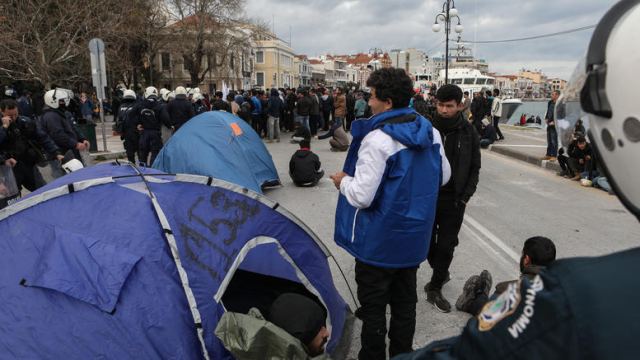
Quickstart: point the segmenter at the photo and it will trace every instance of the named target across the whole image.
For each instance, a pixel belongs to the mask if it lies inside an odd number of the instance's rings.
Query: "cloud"
[[[443,2],[434,0],[246,0],[246,12],[249,17],[258,18],[271,24],[275,20],[275,33],[283,39],[288,40],[290,27],[292,44],[296,52],[313,56],[328,53],[336,54],[353,53],[374,48],[390,49],[413,47],[429,51],[429,55],[444,54],[444,34],[431,32],[431,25]],[[468,0],[456,2],[464,28],[463,39],[468,41],[510,39],[550,33],[595,24],[616,0],[556,0],[552,1],[532,0]],[[488,60],[491,71],[514,72],[521,68],[541,68],[547,75],[568,78],[578,60],[585,52],[592,30],[537,40],[508,43],[472,45],[476,52],[476,56]]]

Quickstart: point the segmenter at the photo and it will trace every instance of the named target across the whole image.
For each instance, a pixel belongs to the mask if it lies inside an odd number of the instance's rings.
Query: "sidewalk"
[[[542,129],[528,128],[516,126],[504,125],[499,126],[506,140],[496,142],[490,146],[488,150],[494,152],[539,166],[543,168],[555,171],[559,171],[560,167],[557,161],[552,161],[542,160],[542,157],[545,155],[547,146],[546,134],[546,130]]]
[[[125,154],[123,143],[119,135],[113,135],[112,128],[114,123],[112,115],[107,115],[105,118],[105,131],[107,143],[107,151],[104,151],[104,148],[102,132],[102,123],[97,123],[96,132],[97,145],[98,151],[90,154],[93,161],[96,162],[121,158],[126,158],[126,152]]]

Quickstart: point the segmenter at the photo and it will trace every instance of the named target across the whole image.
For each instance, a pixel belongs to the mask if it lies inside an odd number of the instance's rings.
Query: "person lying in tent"
[[[320,305],[306,296],[294,293],[284,293],[275,300],[270,309],[267,320],[256,308],[252,308],[247,314],[228,312],[222,316],[215,331],[216,336],[220,339],[225,347],[238,360],[269,359],[304,359],[323,360],[330,359],[328,355],[324,354],[324,347],[329,337],[329,333],[326,326],[327,311]]]

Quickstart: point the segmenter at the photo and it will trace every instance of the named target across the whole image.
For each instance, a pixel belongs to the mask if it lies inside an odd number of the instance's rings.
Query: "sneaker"
[[[482,287],[482,291],[488,298],[492,288],[492,277],[488,270],[483,270],[480,274],[480,279]]]
[[[481,278],[477,275],[473,275],[465,282],[462,293],[457,300],[455,304],[456,309],[460,311],[469,312],[469,308],[473,300],[475,300],[477,294],[483,291],[483,284]]]
[[[451,276],[450,273],[447,273],[447,276],[442,285],[443,286],[451,280]],[[429,281],[424,287],[424,291],[426,292],[430,291],[431,286]]]
[[[431,303],[439,311],[445,313],[449,313],[451,310],[451,306],[449,302],[442,296],[441,290],[427,290],[427,302]]]

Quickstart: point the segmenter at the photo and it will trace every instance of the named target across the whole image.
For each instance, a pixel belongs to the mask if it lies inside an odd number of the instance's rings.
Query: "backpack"
[[[140,112],[140,118],[142,123],[144,127],[148,127],[152,126],[159,125],[156,119],[156,114],[154,113],[156,112],[151,109],[147,108],[143,108]]]
[[[116,129],[116,131],[120,133],[120,134],[124,134],[125,129],[125,125],[127,118],[128,114],[131,110],[132,109],[134,104],[132,103],[130,104],[124,104],[120,107],[116,121],[115,125]]]

